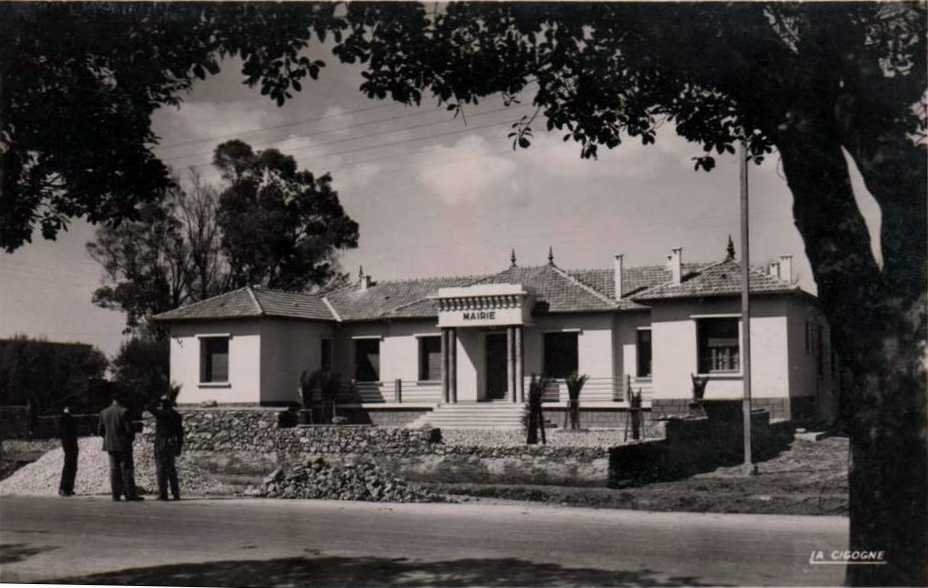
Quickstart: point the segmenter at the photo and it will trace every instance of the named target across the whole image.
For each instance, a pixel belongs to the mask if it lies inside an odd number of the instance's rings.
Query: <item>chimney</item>
[[[614,287],[615,291],[614,298],[621,301],[624,289],[623,285],[624,263],[623,254],[616,254],[614,257]]]
[[[360,266],[359,273],[359,287],[361,291],[366,291],[370,287],[371,283],[371,277],[365,274],[363,270],[363,266]]]
[[[780,264],[777,262],[772,262],[768,265],[767,274],[772,277],[779,278],[780,276]]]
[[[682,248],[674,248],[669,258],[670,268],[673,284],[680,284],[682,277]]]
[[[792,259],[792,256],[781,256],[778,263],[779,269],[779,278],[785,281],[792,283],[792,267],[791,263]]]

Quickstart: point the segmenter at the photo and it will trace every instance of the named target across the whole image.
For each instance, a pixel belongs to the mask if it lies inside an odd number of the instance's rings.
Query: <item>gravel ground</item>
[[[63,460],[63,450],[58,447],[46,453],[36,461],[21,468],[8,478],[0,481],[0,495],[29,495],[52,496],[57,494]],[[102,439],[95,437],[79,439],[80,450],[75,488],[76,495],[106,495],[110,494],[108,455],[101,449]],[[181,456],[177,461],[182,496],[198,496],[229,493],[227,487],[213,478],[205,471]],[[136,441],[134,454],[136,484],[141,494],[157,493],[153,452],[151,444]]]
[[[492,447],[513,447],[526,445],[526,436],[523,431],[513,430],[467,429],[442,429],[442,440],[446,445]],[[630,439],[624,440],[625,434],[623,429],[589,429],[578,432],[569,432],[561,429],[547,430],[547,445],[555,447],[572,447],[607,448],[634,442]],[[648,439],[657,438],[655,431]]]

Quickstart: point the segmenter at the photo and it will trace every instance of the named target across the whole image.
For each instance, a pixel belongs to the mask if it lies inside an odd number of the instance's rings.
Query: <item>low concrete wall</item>
[[[768,411],[771,420],[801,420],[815,418],[815,398],[810,396],[800,397],[784,398],[780,397],[774,398],[757,397],[752,399],[752,409],[762,409]],[[691,399],[652,399],[652,411],[655,416],[664,418],[675,416],[685,416],[690,414]],[[703,403],[718,402],[736,402],[732,400],[717,400],[709,398],[704,400]]]
[[[581,400],[580,415],[581,427],[608,428],[624,428],[629,414],[627,409],[616,407],[584,407]],[[543,406],[545,418],[559,426],[563,426],[567,408],[563,406]],[[643,409],[644,420],[648,420],[649,409]]]
[[[721,465],[733,465],[743,461],[743,426],[740,400],[707,402],[706,416],[679,418],[673,417],[666,421],[665,439],[645,443],[614,448],[610,452],[610,472],[609,485],[616,487],[641,482],[673,479],[712,469]],[[752,451],[758,456],[772,452],[775,439],[771,432],[769,412],[761,409],[752,411],[751,420]]]
[[[431,408],[423,407],[419,408],[409,407],[385,407],[339,406],[337,410],[339,415],[347,417],[350,424],[369,424],[381,426],[401,427],[413,422],[421,416],[432,411]]]

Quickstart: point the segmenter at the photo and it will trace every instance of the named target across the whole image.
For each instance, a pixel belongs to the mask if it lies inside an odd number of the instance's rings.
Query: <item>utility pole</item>
[[[740,189],[742,272],[741,312],[742,318],[742,342],[741,359],[743,383],[743,397],[742,412],[743,420],[744,470],[746,475],[757,474],[757,469],[752,458],[751,427],[751,356],[749,279],[750,269],[749,240],[749,210],[748,187],[748,170],[746,140],[742,139],[739,150],[740,160]]]

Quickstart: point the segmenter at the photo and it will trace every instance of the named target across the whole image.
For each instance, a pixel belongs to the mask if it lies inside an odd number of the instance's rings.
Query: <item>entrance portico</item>
[[[464,400],[493,400],[504,399],[514,403],[525,401],[524,370],[523,328],[530,323],[532,295],[522,284],[485,284],[466,287],[440,288],[437,296],[439,325],[442,335],[442,398],[444,403],[455,403],[459,401],[458,391],[459,369],[464,362],[459,362],[457,349],[462,348],[474,371],[474,378],[468,378],[474,385],[473,391],[469,390]],[[465,331],[460,338],[459,330]]]

